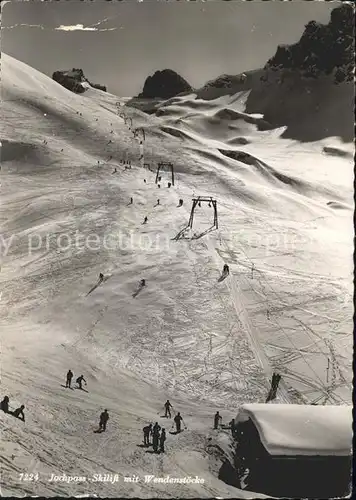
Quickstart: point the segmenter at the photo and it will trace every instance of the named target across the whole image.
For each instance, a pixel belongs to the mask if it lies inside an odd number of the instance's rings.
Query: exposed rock
[[[332,10],[329,23],[323,25],[314,21],[308,22],[300,39],[296,44],[288,46],[279,46],[275,54],[262,69],[247,72],[239,76],[224,75],[210,82],[196,92],[198,99],[215,99],[223,95],[232,95],[247,91],[241,99],[246,97],[245,114],[262,114],[266,123],[272,128],[286,127],[281,137],[291,138],[301,141],[317,141],[327,137],[338,136],[345,142],[352,142],[354,137],[354,118],[352,113],[354,97],[353,73],[354,67],[354,9],[349,3],[345,3]]]
[[[139,94],[138,98],[162,98],[167,99],[183,92],[188,92],[192,91],[192,88],[186,80],[174,71],[169,69],[166,69],[161,71],[156,71],[153,76],[148,76],[144,84],[143,92]]]
[[[298,70],[302,76],[314,78],[324,75],[334,74],[336,83],[353,80],[354,56],[354,9],[350,4],[345,3],[331,12],[330,22],[324,25],[315,21],[310,21],[306,26],[303,34],[298,42],[292,45],[278,46],[276,53],[266,64],[265,69],[270,69],[274,70],[285,69]]]
[[[98,84],[94,84],[94,83],[88,81],[88,82],[90,86],[99,90],[105,91],[106,93],[107,89],[106,86]]]
[[[59,83],[66,88],[76,93],[82,93],[86,91],[89,85],[92,87],[106,92],[106,87],[102,85],[98,84],[91,83],[84,75],[83,70],[78,68],[74,68],[71,70],[59,71],[55,71],[52,76],[52,79]]]

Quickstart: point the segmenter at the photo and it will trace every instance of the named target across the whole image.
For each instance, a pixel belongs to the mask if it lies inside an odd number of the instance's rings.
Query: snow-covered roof
[[[330,406],[282,404],[246,404],[241,406],[235,423],[251,420],[258,431],[262,444],[271,455],[308,455],[312,456],[321,455],[334,455],[343,456],[351,454],[352,442],[352,406]]]

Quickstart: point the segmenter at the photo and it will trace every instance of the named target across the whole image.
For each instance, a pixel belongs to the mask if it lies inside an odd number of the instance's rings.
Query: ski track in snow
[[[228,422],[235,414],[240,403],[265,401],[273,369],[283,375],[278,396],[281,401],[319,401],[338,405],[351,400],[351,258],[352,238],[351,212],[331,210],[326,203],[330,198],[351,207],[350,159],[322,155],[324,143],[307,145],[281,139],[276,131],[260,132],[240,114],[238,136],[249,135],[245,146],[239,139],[238,148],[259,160],[248,165],[218,153],[217,149],[230,149],[236,133],[221,120],[217,140],[210,139],[217,129],[209,120],[227,106],[223,98],[210,102],[208,108],[190,107],[188,98],[178,98],[179,122],[170,115],[169,103],[160,117],[122,105],[118,112],[117,97],[92,89],[78,96],[27,66],[4,55],[4,70],[2,151],[4,200],[0,209],[3,236],[14,239],[1,265],[1,325],[3,332],[3,392],[9,394],[11,406],[25,402],[26,424],[3,413],[2,470],[3,494],[11,495],[77,496],[82,495],[148,497],[248,497],[246,493],[222,483],[212,471],[205,441],[217,408]],[[156,420],[169,431],[171,423],[161,417],[163,403],[168,397],[189,427],[177,436],[168,435],[165,455],[154,455],[141,448],[143,425]],[[125,232],[127,237],[121,247],[59,251],[53,241],[28,255],[28,236],[74,236],[76,231],[114,238]],[[206,484],[189,486],[122,482],[123,475],[202,476]],[[212,214],[207,208],[197,209],[192,230],[187,230],[191,195],[215,196],[218,202],[219,230],[211,230]],[[51,473],[90,476],[96,473],[120,473],[121,483],[49,483]],[[165,173],[160,191],[154,183],[157,162],[174,162],[176,184],[167,190]],[[85,375],[88,392],[61,388],[69,367]],[[107,433],[95,434],[101,409],[109,408],[110,418]],[[279,171],[300,181],[298,188],[282,183],[274,174]],[[19,481],[20,472],[40,472],[39,482]],[[230,276],[218,283],[224,261],[230,265]],[[148,246],[138,239],[145,234],[159,244]],[[147,284],[136,297],[132,297],[142,276]],[[99,271],[110,278],[95,286]],[[133,168],[124,170],[124,159],[131,159]],[[135,134],[137,128],[145,130],[145,139]],[[184,206],[177,208],[179,198],[184,198]]]

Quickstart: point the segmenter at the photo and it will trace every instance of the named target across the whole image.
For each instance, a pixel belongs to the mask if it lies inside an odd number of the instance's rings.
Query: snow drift
[[[319,456],[347,456],[351,454],[352,440],[352,406],[344,406],[280,405],[247,404],[240,408],[235,421],[240,422],[251,419],[258,431],[262,443],[269,454],[283,456],[287,455],[294,456],[306,455]]]

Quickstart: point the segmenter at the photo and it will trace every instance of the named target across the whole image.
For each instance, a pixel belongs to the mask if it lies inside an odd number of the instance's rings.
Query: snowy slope
[[[10,405],[26,404],[26,424],[2,413],[3,494],[79,495],[89,493],[104,496],[163,497],[244,497],[248,495],[219,481],[205,444],[217,408],[228,422],[242,403],[265,401],[271,371],[277,368],[284,378],[280,399],[287,400],[303,397],[310,401],[321,397],[336,405],[350,400],[351,345],[352,158],[352,149],[335,138],[305,145],[279,138],[282,131],[257,131],[256,121],[264,118],[243,114],[244,96],[223,97],[207,104],[188,95],[165,104],[163,116],[150,116],[126,106],[117,111],[117,97],[94,89],[77,96],[30,67],[5,55],[2,59],[2,203],[1,328],[3,336],[3,394],[10,395]],[[153,455],[140,448],[142,426],[157,419],[169,430],[171,424],[159,416],[167,397],[182,414],[188,429],[178,436],[168,434],[166,455]],[[174,240],[188,222],[192,194],[213,195],[218,200],[219,230],[211,231],[212,214],[207,206],[197,210],[193,230]],[[204,485],[123,483],[123,476],[132,474],[182,477],[196,475],[205,479]],[[49,475],[62,473],[86,476],[118,472],[121,483],[48,483]],[[172,161],[175,167],[176,185],[170,189],[155,186],[155,173],[141,167],[148,162],[154,172],[158,161]],[[88,393],[62,388],[68,368],[86,377]],[[107,434],[95,434],[99,413],[106,407],[111,415]],[[19,473],[33,469],[42,474],[37,483],[19,481]],[[142,146],[133,136],[128,118],[132,119],[133,129],[143,127],[147,138]],[[221,283],[217,282],[224,261],[230,264],[230,277]],[[87,297],[101,271],[108,279]],[[145,278],[148,286],[133,299],[139,279]],[[133,169],[124,171],[122,160],[129,158]],[[177,208],[179,197],[184,199],[183,207]],[[335,153],[322,153],[325,146]]]

